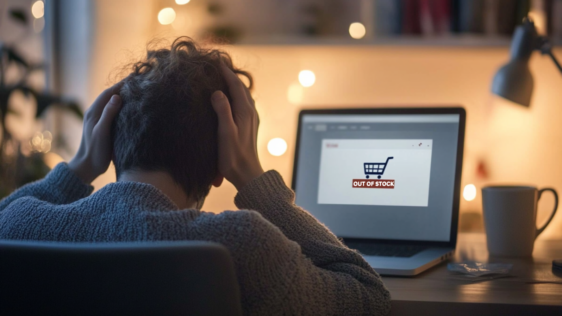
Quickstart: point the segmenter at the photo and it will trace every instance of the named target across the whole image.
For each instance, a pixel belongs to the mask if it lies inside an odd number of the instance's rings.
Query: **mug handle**
[[[542,233],[549,224],[553,218],[557,211],[558,205],[558,201],[559,201],[557,192],[554,189],[550,188],[544,188],[538,191],[538,197],[537,201],[540,200],[541,196],[544,191],[549,191],[553,193],[555,200],[554,210],[553,211],[549,218],[546,222],[541,228],[537,229],[535,238]]]

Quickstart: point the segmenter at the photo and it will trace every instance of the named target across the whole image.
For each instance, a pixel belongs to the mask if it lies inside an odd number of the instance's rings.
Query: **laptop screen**
[[[327,226],[339,237],[449,242],[453,212],[453,203],[460,121],[460,114],[302,114],[294,184],[297,204],[305,209]]]

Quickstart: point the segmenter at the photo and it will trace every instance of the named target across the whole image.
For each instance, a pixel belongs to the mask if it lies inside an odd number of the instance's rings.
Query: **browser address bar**
[[[335,115],[331,114],[323,115],[306,115],[302,118],[304,123],[315,123],[319,122],[326,123],[458,123],[460,119],[459,115],[455,114],[431,115]]]

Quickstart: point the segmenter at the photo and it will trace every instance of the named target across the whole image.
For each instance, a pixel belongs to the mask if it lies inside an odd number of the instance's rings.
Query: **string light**
[[[471,201],[475,199],[477,194],[477,191],[475,185],[471,184],[469,184],[465,186],[463,192],[463,196],[466,201]]]
[[[31,12],[34,18],[38,19],[43,17],[44,15],[44,2],[42,1],[38,1],[34,2],[31,8]]]
[[[158,14],[158,21],[163,25],[168,25],[174,22],[174,21],[176,17],[176,13],[174,9],[169,7],[167,8],[163,8]]]
[[[355,39],[360,39],[364,37],[366,33],[366,29],[364,25],[363,24],[358,22],[355,22],[350,24],[349,31],[350,36]]]
[[[298,77],[299,79],[299,81],[303,87],[310,87],[315,83],[316,77],[314,73],[310,70],[301,70]]]
[[[32,138],[30,139],[29,144],[27,149],[32,152],[38,152],[47,153],[51,150],[52,140],[52,134],[48,131],[46,131],[42,133],[40,132],[36,132]]]
[[[281,138],[272,138],[268,143],[267,147],[270,154],[274,156],[280,156],[284,154],[286,152],[287,148],[287,144],[285,140]]]

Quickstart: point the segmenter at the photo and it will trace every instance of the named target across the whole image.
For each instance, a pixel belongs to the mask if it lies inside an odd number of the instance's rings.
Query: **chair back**
[[[227,249],[219,244],[199,241],[116,243],[69,243],[12,241],[0,240],[0,315],[241,315],[240,295],[232,259]]]

